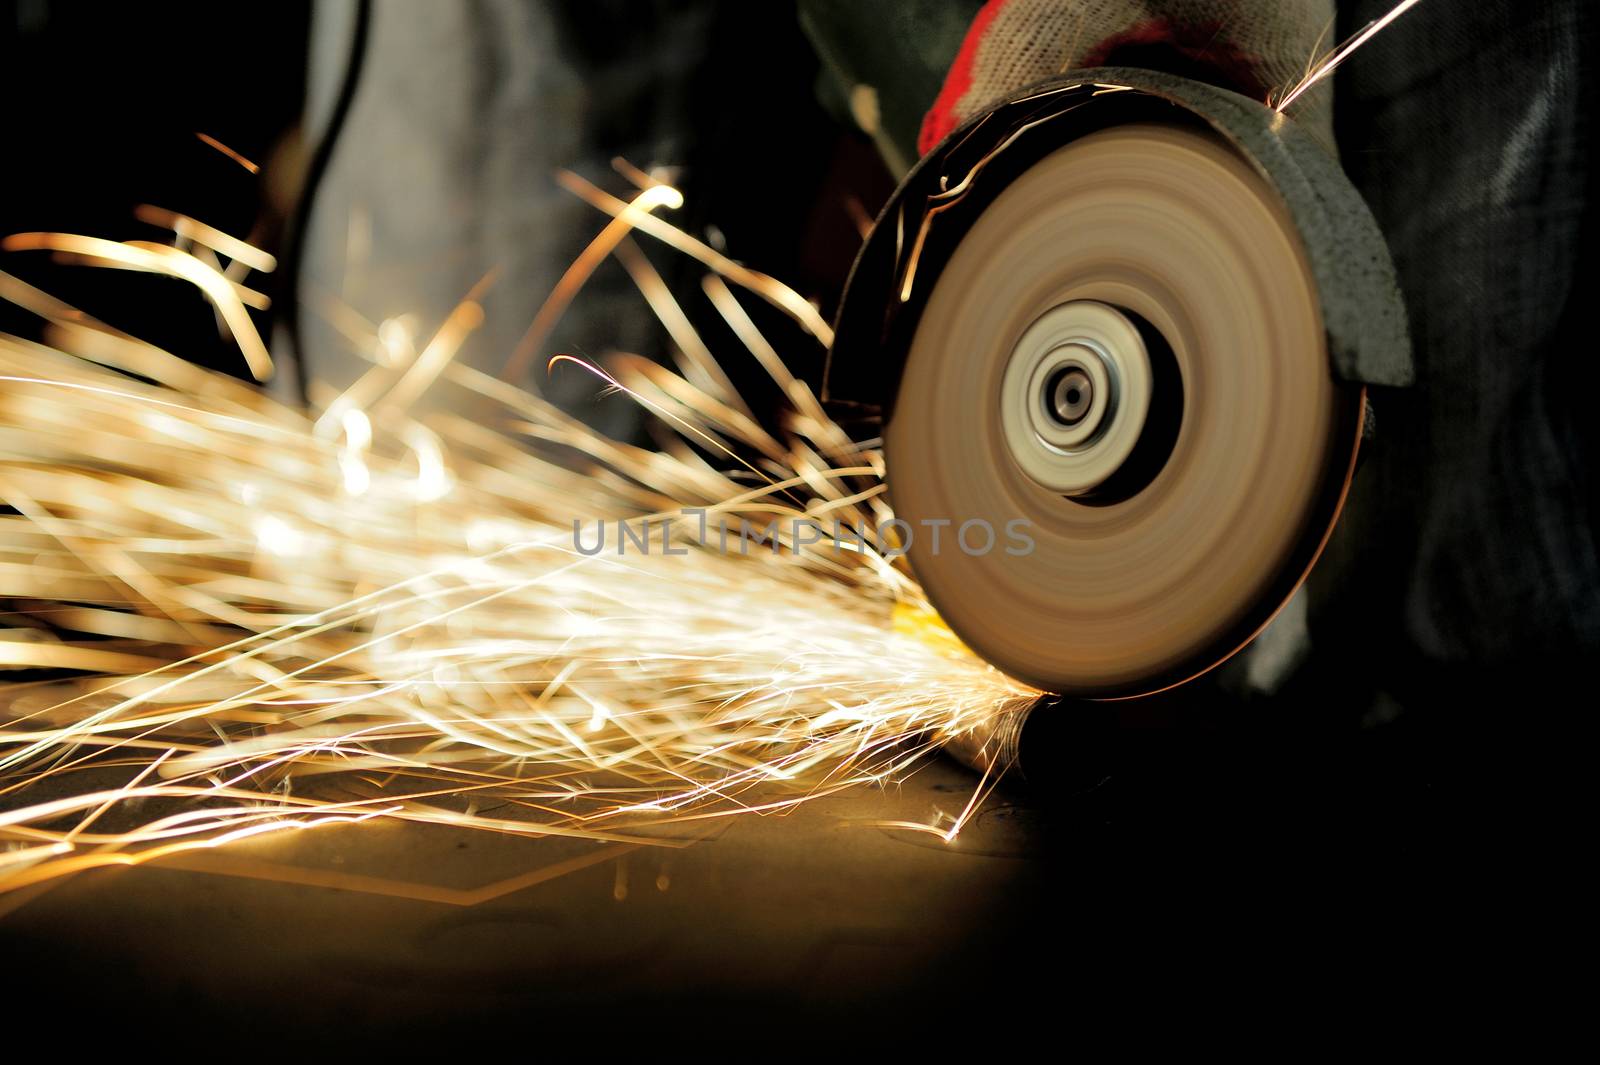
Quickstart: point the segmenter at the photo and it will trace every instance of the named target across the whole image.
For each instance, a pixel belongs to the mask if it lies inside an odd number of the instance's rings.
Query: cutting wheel
[[[1219,137],[1194,127],[1135,123],[1092,133],[1049,154],[1015,178],[973,223],[940,271],[912,339],[885,441],[893,508],[912,528],[908,560],[939,613],[972,648],[1010,675],[1045,690],[1089,696],[1140,694],[1183,681],[1231,655],[1268,621],[1303,578],[1338,514],[1363,411],[1363,391],[1332,379],[1316,283],[1291,218],[1272,185]],[[974,519],[997,530],[991,547],[978,526],[962,541],[951,534]],[[944,520],[952,524],[936,542],[930,531]]]

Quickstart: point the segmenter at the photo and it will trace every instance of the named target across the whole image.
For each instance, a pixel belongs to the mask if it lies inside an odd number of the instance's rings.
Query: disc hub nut
[[[1109,305],[1089,300],[1075,300],[1056,306],[1037,319],[1018,340],[1004,371],[1001,394],[1002,422],[1008,447],[1021,469],[1038,484],[1066,495],[1089,494],[1119,469],[1133,451],[1143,429],[1150,405],[1152,375],[1148,354],[1138,330],[1126,316]]]

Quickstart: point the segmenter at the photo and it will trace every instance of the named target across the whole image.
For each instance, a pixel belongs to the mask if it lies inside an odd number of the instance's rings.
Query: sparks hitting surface
[[[0,574],[15,624],[0,642],[0,667],[73,671],[11,686],[0,697],[0,890],[285,829],[377,818],[432,822],[497,832],[638,841],[684,838],[684,827],[743,812],[778,812],[818,795],[903,777],[943,737],[969,730],[1027,692],[943,634],[902,565],[871,546],[887,513],[878,452],[852,444],[750,324],[724,276],[783,307],[826,342],[817,314],[792,291],[728,262],[648,213],[677,195],[652,185],[631,205],[579,188],[619,218],[599,239],[618,251],[680,348],[679,372],[620,355],[593,373],[634,396],[678,435],[660,452],[602,438],[537,396],[450,361],[481,313],[470,298],[420,347],[403,321],[350,327],[372,369],[308,417],[237,381],[199,370],[0,273],[0,295],[43,316],[53,347],[0,336],[0,497],[15,513],[0,518]],[[249,269],[272,269],[270,257],[185,218],[163,215],[179,238],[172,246],[34,233],[8,239],[7,250],[49,249],[82,263],[167,273],[200,287],[259,377],[271,368],[245,308],[261,301],[244,283]],[[640,226],[709,262],[708,294],[789,400],[781,431],[767,431],[740,398],[625,233]],[[680,520],[680,555],[576,551],[572,522],[675,515],[688,507],[756,525],[803,514],[867,534],[865,546],[701,547]],[[498,404],[501,426],[412,410],[424,390],[457,390]],[[992,779],[961,809],[931,815],[927,829],[952,839]],[[577,266],[552,301],[568,300],[584,274]]]

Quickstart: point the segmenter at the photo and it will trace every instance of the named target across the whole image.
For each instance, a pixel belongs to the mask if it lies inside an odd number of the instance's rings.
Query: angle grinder
[[[934,608],[968,646],[1007,674],[1044,692],[1091,701],[1145,696],[1189,682],[1236,654],[1264,629],[1308,575],[1340,514],[1369,416],[1365,387],[1408,385],[1413,375],[1405,316],[1388,251],[1372,215],[1327,149],[1291,119],[1247,96],[1163,72],[1098,67],[1026,88],[972,116],[910,170],[877,220],[848,280],[824,383],[828,401],[882,419],[889,490],[895,516],[910,525],[983,522],[1027,529],[1033,549],[971,552],[913,534],[906,557]]]

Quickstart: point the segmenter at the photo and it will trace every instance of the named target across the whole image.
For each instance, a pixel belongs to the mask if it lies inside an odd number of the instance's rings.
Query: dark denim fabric
[[[1419,383],[1407,392],[1375,395],[1378,434],[1335,545],[1336,565],[1314,588],[1314,639],[1326,650],[1340,650],[1410,668],[1481,672],[1525,669],[1541,663],[1572,667],[1600,646],[1600,572],[1593,533],[1596,347],[1590,338],[1593,284],[1584,262],[1594,247],[1592,134],[1595,16],[1592,4],[1577,0],[1529,4],[1497,1],[1477,4],[1421,3],[1349,62],[1336,84],[1336,124],[1343,162],[1386,232],[1409,311]],[[1341,9],[1342,30],[1352,31],[1390,6],[1387,0],[1365,0]]]

